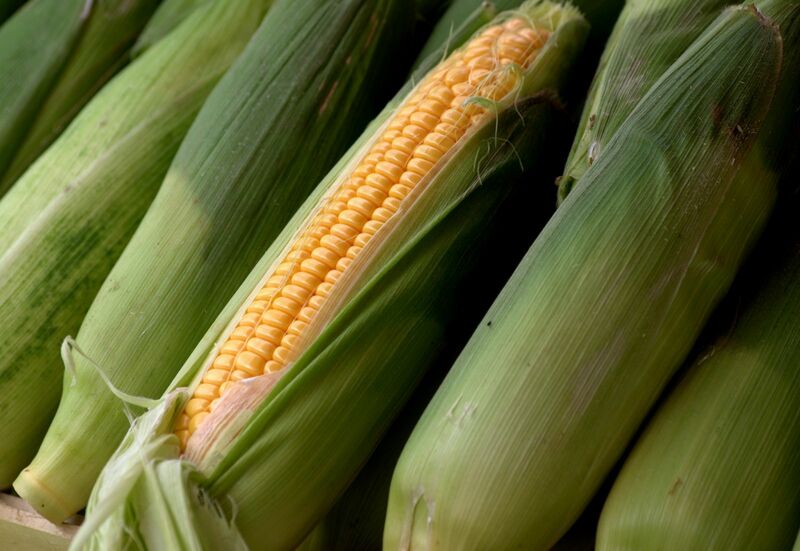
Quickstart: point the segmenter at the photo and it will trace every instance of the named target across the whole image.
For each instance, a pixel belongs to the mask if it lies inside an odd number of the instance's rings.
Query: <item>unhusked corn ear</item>
[[[0,113],[0,197],[25,170],[57,137],[104,83],[127,62],[127,52],[158,4],[158,0],[31,0],[0,28],[0,104],[4,105]]]
[[[764,236],[746,280],[741,282],[739,299],[717,337],[702,351],[649,423],[621,469],[603,509],[597,537],[597,549],[665,549],[710,550],[790,549],[797,535],[797,521],[800,516],[800,318],[800,234],[796,223],[800,205],[797,200],[781,214],[785,218]]]
[[[800,3],[796,0],[768,0],[757,3],[756,8],[780,28],[784,53],[781,70],[781,81],[767,120],[741,179],[746,186],[770,184],[786,173],[781,184],[789,201],[783,201],[737,289],[738,294],[731,298],[730,318],[721,322],[720,336],[699,355],[684,377],[664,402],[625,462],[604,507],[597,536],[597,549],[648,548],[702,549],[779,549],[791,547],[800,513],[800,361],[800,235],[796,223],[800,202],[790,194],[795,185],[789,161],[800,154],[796,143],[787,138],[800,121],[794,108],[800,100],[800,84],[795,77],[800,71]]]
[[[557,93],[578,53],[588,26],[574,9],[547,2],[532,2],[504,16],[439,67],[434,69],[398,104],[394,102],[317,189],[265,255],[196,348],[160,405],[141,418],[102,474],[89,505],[86,530],[78,537],[100,548],[110,533],[131,533],[137,528],[102,516],[112,512],[102,496],[114,494],[120,483],[115,473],[130,468],[149,481],[152,477],[142,464],[176,462],[177,450],[150,452],[152,442],[179,442],[178,437],[147,429],[156,422],[167,431],[188,431],[197,411],[202,412],[180,460],[197,470],[197,483],[231,516],[227,503],[236,503],[236,526],[247,543],[273,549],[293,549],[331,507],[358,470],[452,332],[453,321],[473,304],[462,305],[464,295],[479,293],[480,278],[472,274],[492,271],[481,263],[487,252],[515,239],[499,230],[513,227],[505,213],[531,189],[520,173],[520,163],[534,174],[550,161],[543,146],[555,136]],[[424,172],[393,211],[376,202],[371,211],[388,210],[370,238],[324,292],[296,333],[287,331],[329,275],[363,232],[349,224],[358,220],[364,230],[369,222],[354,201],[392,149],[383,147],[389,133],[393,145],[411,142],[397,179],[401,178],[426,140],[425,127],[406,132],[427,101],[441,92],[442,78],[476,58],[471,55],[509,33],[530,37],[532,62],[503,64],[518,82],[495,102],[481,95],[481,86],[490,94],[505,77],[502,69],[483,74],[463,105],[470,116],[465,133]],[[277,350],[264,344],[269,335],[283,342],[286,335],[296,336],[284,367],[268,373],[267,358],[259,360],[262,375],[235,380],[236,362],[246,351]],[[126,488],[124,508],[147,501],[147,484],[137,484],[137,489]],[[341,224],[342,243],[326,238],[334,232],[316,232],[320,218],[330,214],[329,229]],[[218,399],[212,388],[227,369],[232,374]],[[324,242],[333,245],[335,255],[314,253]],[[294,255],[315,238],[309,256]],[[301,305],[278,299],[305,296]],[[525,202],[528,222],[536,205]],[[353,198],[339,195],[356,184]],[[236,351],[222,363],[222,350]],[[245,375],[254,357],[246,355]],[[185,384],[190,389],[185,398],[179,393]],[[468,74],[452,86],[470,82]],[[170,508],[179,517],[190,523],[185,514]],[[330,207],[344,202],[337,215]],[[260,309],[259,319],[249,316]]]
[[[215,0],[163,0],[139,36],[131,51],[133,57],[137,56],[166,36],[185,19],[198,9]]]
[[[723,0],[637,0],[627,2],[606,45],[582,112],[580,123],[564,173],[559,180],[559,201],[563,200],[575,184],[604,151],[614,134],[654,83],[706,28],[730,2]]]
[[[184,446],[224,394],[226,383],[281,371],[295,358],[299,343],[330,295],[335,292],[336,283],[359,256],[365,245],[395,216],[404,199],[430,175],[435,165],[452,151],[459,140],[494,116],[488,107],[468,101],[477,96],[496,103],[522,84],[520,71],[528,70],[551,33],[533,27],[520,18],[512,18],[506,23],[489,26],[427,76],[404,102],[349,175],[330,195],[260,289],[215,359],[179,419],[176,430]]]
[[[157,396],[164,391],[210,323],[321,176],[355,138],[387,87],[391,87],[401,60],[396,49],[414,19],[401,0],[313,0],[306,2],[282,0],[275,3],[245,50],[210,95],[182,143],[154,201],[88,310],[75,340],[88,359],[75,353],[75,381],[64,386],[59,408],[38,453],[15,486],[27,485],[31,503],[39,503],[40,488],[47,488],[55,503],[64,504],[50,518],[60,518],[84,507],[98,473],[130,426],[119,400],[109,391],[93,365],[99,365],[117,387],[137,396]],[[62,454],[64,447],[76,450],[75,454]]]
[[[35,163],[0,202],[0,332],[0,414],[4,444],[0,456],[0,488],[7,488],[35,453],[57,405],[63,374],[59,351],[64,336],[76,333],[93,299],[152,200],[186,131],[212,88],[244,48],[270,3],[266,0],[248,0],[231,7],[217,1],[188,20],[160,44],[125,69],[92,100],[57,142]]]
[[[385,549],[548,549],[557,542],[583,509],[621,453],[664,384],[688,352],[714,305],[722,296],[775,201],[775,182],[747,183],[736,178],[770,107],[781,62],[781,39],[775,27],[751,8],[730,10],[705,31],[648,92],[534,243],[441,385],[407,443],[393,475],[384,535]]]

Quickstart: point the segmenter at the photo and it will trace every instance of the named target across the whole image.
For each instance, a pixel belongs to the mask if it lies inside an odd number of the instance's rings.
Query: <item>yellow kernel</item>
[[[225,382],[228,378],[230,371],[229,369],[223,369],[211,368],[205,373],[203,377],[202,382],[214,385],[220,385]]]
[[[181,413],[177,421],[175,426],[176,430],[184,430],[188,428],[189,420],[189,416],[185,413]]]
[[[427,160],[419,158],[413,158],[408,164],[408,170],[417,174],[423,176],[430,172],[433,167],[433,163]]]
[[[299,336],[304,331],[308,324],[296,319],[289,327],[287,331],[288,334]]]
[[[364,223],[369,219],[361,214],[353,210],[348,209],[342,212],[339,216],[340,222],[348,225],[359,230],[363,227]],[[387,186],[387,189],[391,186]]]
[[[194,433],[197,429],[205,420],[208,416],[210,412],[201,412],[191,418],[189,424],[189,429],[188,429],[190,433]]]
[[[232,368],[235,356],[228,354],[219,354],[215,359],[212,365],[215,369],[228,370],[228,371]]]
[[[220,350],[220,354],[234,355],[238,353],[242,349],[244,345],[245,340],[232,340],[228,339],[223,345]]]
[[[265,367],[265,372],[272,373],[276,372],[282,369],[283,365],[277,361],[272,360],[272,361],[267,362],[266,366]]]
[[[437,149],[427,145],[421,143],[415,150],[414,154],[416,159],[423,159],[432,163],[438,162],[442,155],[441,151]]]
[[[424,138],[427,133],[426,129],[416,124],[409,124],[404,127],[402,132],[404,136],[414,141],[415,144],[421,142]]]
[[[199,399],[212,400],[216,398],[218,394],[218,386],[206,383],[201,383],[197,388],[194,393],[194,397]]]
[[[185,411],[188,416],[192,417],[199,413],[208,409],[209,404],[209,400],[197,398],[191,398],[187,403],[185,407]]]
[[[265,324],[285,331],[286,328],[292,320],[292,316],[280,311],[273,309],[271,309],[265,313],[262,318],[262,325]]]
[[[395,213],[383,207],[381,207],[377,209],[373,215],[373,219],[381,222],[385,222]]]
[[[284,287],[281,291],[282,296],[286,297],[297,303],[301,304],[305,302],[309,295],[310,291],[302,287],[297,285],[289,284]]]
[[[323,279],[328,270],[328,266],[313,258],[305,259],[301,264],[301,269],[306,272],[310,273],[319,279]],[[335,228],[344,225],[342,224],[337,224],[331,230],[333,234]],[[353,233],[357,235],[358,230],[353,230]]]
[[[364,233],[368,233],[373,235],[383,226],[382,222],[375,220],[370,220],[365,225],[364,229]],[[349,265],[350,259],[345,257],[341,259],[337,265],[337,269],[341,270],[340,265],[344,262],[348,263],[344,266]]]
[[[401,184],[397,184],[390,189],[389,196],[400,200],[404,199],[408,194],[411,190],[411,188],[405,185]]]
[[[291,277],[291,283],[303,288],[307,291],[312,292],[320,282],[320,279],[313,275],[307,272],[298,272]],[[341,242],[341,240],[331,235],[327,235],[326,238],[335,239]]]
[[[342,255],[339,255],[327,248],[322,246],[315,249],[312,253],[312,258],[324,264],[330,268],[334,267],[338,259]]]
[[[362,247],[366,246],[367,242],[371,239],[372,235],[367,233],[363,233],[358,236],[354,242],[356,246]],[[330,283],[335,283],[335,281],[334,281]]]
[[[371,172],[366,178],[365,183],[379,190],[383,190],[388,189],[392,183],[389,179],[382,175],[374,172]]]
[[[247,350],[260,356],[265,360],[270,360],[276,346],[274,343],[260,338],[252,338],[247,341]]]
[[[255,330],[255,336],[270,342],[277,346],[279,344],[284,332],[284,328],[269,326],[271,325],[261,324]]]
[[[266,360],[259,355],[247,350],[245,350],[238,355],[236,361],[236,369],[243,371],[250,376],[257,376],[262,374]]]
[[[411,116],[411,122],[425,131],[417,141],[424,139],[424,135],[432,130],[439,121],[438,117],[423,111],[418,111]]]

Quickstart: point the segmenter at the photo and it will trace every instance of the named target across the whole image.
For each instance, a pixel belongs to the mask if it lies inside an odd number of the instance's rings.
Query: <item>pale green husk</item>
[[[742,301],[722,333],[698,358],[659,410],[625,462],[604,507],[598,532],[598,550],[637,549],[727,550],[790,549],[795,540],[800,508],[800,291],[800,236],[796,222],[800,205],[796,200],[793,210],[786,212],[787,221],[761,245],[774,249],[758,256],[757,277],[751,278],[752,296]]]
[[[388,549],[546,549],[555,544],[594,494],[673,371],[680,365],[717,301],[723,295],[775,202],[775,182],[752,182],[736,178],[770,107],[781,63],[781,41],[776,29],[751,8],[726,11],[676,62],[645,96],[537,239],[446,378],[406,445],[393,477],[383,543]]]
[[[98,90],[127,62],[129,49],[157,6],[159,0],[31,0],[0,28],[0,196],[4,193],[38,156],[48,147]]]
[[[385,103],[384,91],[393,87],[401,59],[396,52],[414,19],[400,0],[280,0],[274,4],[248,46],[209,97],[189,130],[148,212],[97,295],[75,339],[87,356],[75,356],[75,376],[66,377],[60,407],[33,462],[14,486],[31,502],[54,521],[83,508],[98,474],[130,427],[117,399],[108,389],[94,366],[98,365],[115,385],[130,394],[155,398],[162,394],[213,320],[315,185],[363,128],[373,105]]]
[[[232,6],[221,0],[208,5],[156,47],[124,70],[92,100],[61,138],[26,173],[0,202],[0,339],[0,422],[5,428],[0,456],[0,488],[8,487],[34,455],[58,404],[63,371],[59,351],[64,336],[76,333],[95,296],[154,197],[180,143],[208,94],[246,45],[271,1],[247,0]]]
[[[800,232],[796,223],[800,202],[790,197],[762,242],[739,288],[748,289],[713,344],[701,351],[689,371],[658,412],[627,459],[604,508],[597,540],[598,549],[649,549],[662,548],[710,550],[788,549],[794,540],[797,520],[800,516],[800,371],[800,319]],[[795,77],[800,71],[800,3],[796,0],[765,0],[756,6],[780,27],[785,52],[779,91],[770,114],[771,139],[759,141],[776,174],[786,174],[787,188],[794,185],[786,163],[797,144],[787,137],[786,127],[800,123],[794,107],[800,99],[800,84]],[[755,185],[771,178],[755,171],[749,184]]]
[[[558,28],[526,76],[517,100],[500,104],[500,117],[466,138],[436,168],[403,216],[380,231],[339,281],[337,291],[319,313],[318,331],[308,347],[266,395],[258,393],[266,377],[250,379],[226,396],[227,403],[251,404],[222,420],[220,437],[194,456],[200,484],[227,513],[249,546],[286,550],[298,545],[335,501],[364,462],[448,336],[448,326],[460,315],[457,306],[475,282],[468,279],[487,253],[502,239],[503,205],[514,204],[525,184],[519,181],[520,165],[534,167],[546,141],[553,107],[552,98],[576,58],[588,27],[574,10],[546,2],[533,2],[522,7],[538,24],[553,24]],[[397,104],[393,102],[296,214],[203,339],[173,384],[174,391],[135,425],[127,442],[136,442],[136,433],[147,433],[140,442],[158,442],[164,435],[144,426],[159,415],[171,419],[169,400],[181,401],[180,387],[196,385],[208,358],[243,303],[335,181],[339,180],[356,154],[366,146]],[[87,517],[91,525],[78,536],[101,549],[110,534],[129,533],[136,518],[100,517],[111,512],[103,503],[102,495],[119,495],[113,469],[105,470],[93,493]],[[131,446],[122,446],[114,458],[131,453]],[[157,457],[167,462],[176,456],[167,453]],[[115,507],[131,507],[131,501],[126,499]],[[138,463],[141,470],[153,460]],[[178,531],[186,516],[173,527]]]
[[[707,27],[727,4],[736,3],[725,0],[628,0],[618,19],[604,51],[581,116],[579,127],[564,173],[559,182],[559,197],[562,201],[574,185],[605,150],[612,137],[653,84]]]

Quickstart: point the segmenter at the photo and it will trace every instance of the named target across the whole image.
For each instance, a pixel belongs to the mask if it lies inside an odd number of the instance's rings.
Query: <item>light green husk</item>
[[[604,507],[597,539],[598,549],[659,549],[714,550],[789,549],[794,541],[800,510],[800,370],[800,232],[797,225],[800,203],[796,197],[783,204],[740,285],[739,302],[713,343],[699,354],[684,377],[657,412],[624,465]],[[793,106],[800,100],[800,86],[795,77],[800,71],[800,3],[795,0],[766,0],[756,6],[780,26],[785,52],[780,90],[772,109],[779,120],[800,123]],[[775,172],[787,174],[786,183],[792,184],[783,158],[778,160]],[[786,139],[786,133],[775,133],[777,140]]]
[[[119,74],[86,107],[58,141],[27,172],[0,202],[0,331],[0,423],[4,427],[0,461],[0,488],[7,488],[34,455],[58,404],[63,371],[59,351],[64,336],[76,333],[95,296],[154,197],[180,143],[209,93],[246,45],[271,1],[247,0],[232,7],[224,0],[214,2],[176,29],[174,33]]]
[[[131,56],[136,57],[167,35],[183,21],[198,9],[213,0],[163,0],[141,33],[131,51]]]
[[[470,291],[464,284],[502,234],[492,222],[503,222],[502,206],[518,199],[520,163],[532,167],[546,142],[552,105],[549,99],[573,64],[588,27],[573,9],[537,1],[521,8],[541,26],[550,22],[559,26],[524,79],[517,102],[502,103],[500,117],[467,137],[441,162],[402,217],[377,234],[337,284],[339,289],[324,306],[309,346],[268,393],[269,375],[241,383],[222,399],[243,407],[218,418],[219,438],[189,450],[200,486],[224,508],[249,546],[286,550],[298,545],[331,506],[360,468],[446,339],[450,322],[460,316],[457,306]],[[135,530],[137,512],[131,503],[145,497],[117,482],[149,476],[149,466],[178,460],[174,436],[168,434],[183,396],[180,387],[196,385],[208,358],[246,298],[293,239],[298,228],[364,147],[398,104],[393,102],[317,189],[268,251],[198,346],[160,405],[141,416],[95,486],[84,527],[74,548],[90,541],[90,548],[103,548],[105,542]],[[178,532],[193,522],[189,516],[173,514],[171,526]],[[226,410],[224,402],[214,412]]]
[[[800,242],[795,235],[792,249],[783,251],[782,265],[776,262],[761,265],[770,274],[754,301],[741,311],[730,334],[724,334],[700,358],[663,405],[628,458],[604,508],[598,535],[598,549],[654,549],[717,550],[790,549],[796,535],[796,523],[800,515],[800,370],[800,325],[797,314],[800,309]],[[776,237],[785,241],[785,233]]]
[[[393,477],[383,543],[389,549],[524,548],[534,550],[552,547],[578,516],[616,460],[667,380],[684,358],[717,301],[723,295],[775,202],[775,182],[753,182],[735,178],[770,107],[781,61],[781,41],[776,29],[751,8],[726,11],[679,59],[649,91],[538,238],[449,373],[406,445]]]
[[[55,139],[91,98],[128,60],[127,52],[158,4],[158,0],[31,0],[0,28],[0,197],[27,168]]]
[[[605,150],[612,137],[652,85],[707,27],[727,4],[736,3],[725,0],[628,0],[610,36],[588,95],[574,143],[563,175],[559,182],[559,201],[563,200],[574,185]]]
[[[626,462],[603,509],[597,543],[598,549],[653,549],[716,550],[790,549],[795,540],[800,508],[800,302],[800,232],[796,223],[800,204],[795,199],[793,209],[786,211],[782,227],[776,227],[760,245],[773,249],[759,255],[750,280],[751,294],[739,305],[729,326],[697,359],[651,421]]]
[[[318,181],[359,134],[374,104],[385,102],[384,89],[392,87],[401,59],[396,52],[414,19],[400,0],[314,0],[299,4],[294,0],[277,0],[241,56],[210,95],[185,138],[150,209],[99,292],[85,318],[76,339],[86,356],[74,353],[75,375],[66,377],[60,406],[35,459],[15,483],[16,490],[50,519],[59,520],[83,507],[100,471],[130,426],[121,406],[96,369],[96,364],[117,387],[131,394],[153,398],[161,395],[219,312]]]

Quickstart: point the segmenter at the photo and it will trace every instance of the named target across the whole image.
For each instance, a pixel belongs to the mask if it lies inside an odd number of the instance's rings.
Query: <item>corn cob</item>
[[[0,422],[4,427],[0,459],[0,488],[7,488],[34,455],[57,406],[63,369],[59,356],[60,343],[66,335],[76,333],[94,297],[151,202],[182,139],[208,94],[246,45],[249,36],[254,33],[270,2],[266,0],[248,0],[231,7],[223,0],[210,3],[158,45],[123,71],[93,99],[54,146],[50,148],[0,201],[0,337],[4,344],[0,351]]]
[[[721,9],[732,2],[724,0],[628,0],[616,24],[600,61],[600,68],[593,81],[582,115],[575,141],[563,175],[559,180],[559,201],[563,200],[573,186],[605,149],[610,139],[652,85],[718,15]]]
[[[736,178],[770,107],[781,61],[781,39],[773,25],[749,7],[728,10],[676,62],[645,96],[533,245],[442,384],[405,447],[393,477],[384,536],[386,549],[514,548],[543,549],[553,545],[577,517],[612,466],[669,376],[684,358],[710,312],[727,287],[775,201],[776,187],[770,179],[757,185]]]
[[[161,404],[140,417],[94,489],[87,520],[74,548],[91,541],[97,549],[133,531],[140,513],[135,504],[149,501],[148,490],[169,498],[158,478],[158,468],[177,462],[192,467],[208,502],[236,504],[235,526],[249,545],[281,550],[297,545],[335,500],[369,454],[446,336],[449,319],[458,318],[464,279],[480,262],[482,252],[497,246],[488,230],[503,204],[513,204],[520,159],[529,166],[547,137],[551,91],[558,88],[588,28],[574,9],[537,1],[504,16],[423,79],[394,111],[392,104],[311,196],[270,249],[196,349]],[[194,522],[195,511],[180,512],[177,505],[167,507],[175,523],[162,529],[179,534]],[[304,305],[288,301],[304,287]],[[337,245],[332,259],[317,246]],[[364,206],[373,212],[352,227]],[[325,258],[326,274],[318,273],[317,257]],[[279,343],[293,347],[287,358],[281,355]],[[297,318],[280,317],[280,312],[291,307]],[[281,363],[285,358],[289,363],[271,372],[269,362]],[[305,245],[312,249],[308,257],[296,253]],[[178,494],[194,494],[191,484]],[[421,162],[432,153],[438,161]],[[179,389],[189,384],[188,397]]]
[[[713,550],[790,549],[794,542],[800,510],[800,370],[800,325],[797,314],[800,309],[800,233],[796,224],[800,203],[797,199],[760,245],[770,249],[757,256],[749,282],[753,292],[735,312],[734,324],[697,358],[653,419],[627,459],[603,510],[597,541],[597,549],[658,549]]]
[[[43,150],[48,147],[93,95],[127,60],[126,52],[158,4],[158,0],[32,0],[0,28],[0,97],[4,98],[0,113],[0,197]]]
[[[185,19],[198,9],[213,0],[163,0],[139,36],[131,51],[131,56],[136,57],[168,34]]]
[[[50,519],[60,520],[83,507],[102,467],[130,426],[119,401],[109,390],[94,365],[98,365],[113,384],[131,394],[154,397],[161,394],[228,299],[320,178],[354,138],[401,62],[395,51],[413,20],[400,0],[316,0],[302,3],[282,0],[274,5],[242,55],[211,94],[185,138],[150,209],[98,293],[78,332],[76,341],[88,358],[75,354],[75,380],[66,379],[59,408],[36,457],[13,485],[20,494]],[[389,55],[396,56],[393,64],[384,62]],[[63,449],[77,450],[66,456]]]

